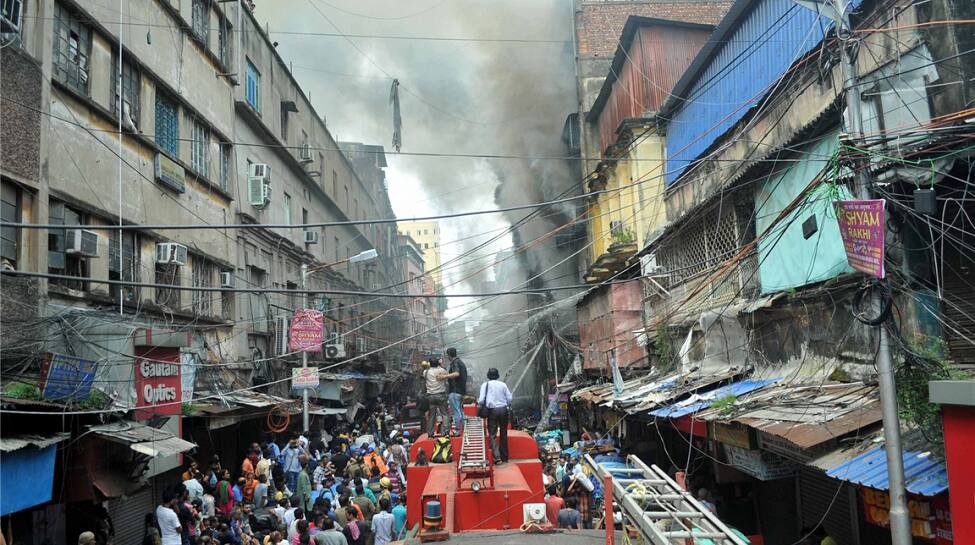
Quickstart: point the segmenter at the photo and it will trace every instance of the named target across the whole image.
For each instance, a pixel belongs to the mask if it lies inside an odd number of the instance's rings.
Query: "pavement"
[[[507,531],[477,531],[452,534],[449,539],[440,543],[449,544],[490,545],[552,545],[552,540],[557,538],[559,545],[594,545],[605,544],[605,530],[563,530],[544,534],[524,533],[519,530],[509,530]],[[622,533],[617,531],[615,543],[622,543]],[[408,540],[403,542],[396,542],[408,545],[420,542],[416,540]]]

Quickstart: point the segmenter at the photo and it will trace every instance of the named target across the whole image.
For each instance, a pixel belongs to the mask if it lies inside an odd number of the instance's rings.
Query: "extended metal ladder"
[[[494,487],[493,470],[489,456],[485,426],[485,420],[476,416],[464,416],[464,428],[457,468],[457,485],[459,489],[465,479],[490,477],[490,487]]]
[[[716,545],[747,545],[748,542],[732,531],[719,519],[657,466],[647,466],[638,457],[631,455],[626,458],[626,467],[607,467],[594,461],[591,456],[586,455],[585,459],[603,483],[607,475],[612,477],[612,498],[621,508],[625,516],[636,525],[646,542],[656,545],[686,545],[694,543],[693,539],[709,539]]]

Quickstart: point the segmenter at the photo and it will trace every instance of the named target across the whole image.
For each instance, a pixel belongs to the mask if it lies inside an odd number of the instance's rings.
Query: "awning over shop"
[[[947,471],[943,461],[931,458],[931,452],[913,451],[909,450],[902,453],[905,479],[905,488],[909,492],[925,496],[935,496],[948,490]],[[828,470],[827,475],[834,478],[881,490],[889,490],[889,480],[885,448],[880,446],[871,449],[852,459]]]
[[[678,399],[686,395],[714,385],[732,380],[742,374],[743,370],[733,368],[727,371],[718,373],[676,372],[665,375],[650,374],[623,382],[620,395],[616,394],[612,383],[599,384],[578,390],[572,394],[573,401],[582,401],[595,405],[613,408],[624,412],[628,415],[645,412]]]
[[[735,398],[778,382],[781,378],[771,379],[745,379],[702,393],[696,393],[685,399],[676,403],[651,411],[650,415],[667,418],[677,418],[695,413],[704,409],[709,408],[717,401],[731,396]]]
[[[0,437],[0,481],[3,485],[0,489],[0,516],[20,511],[50,501],[52,496],[53,477],[55,472],[56,444],[68,438],[70,433],[51,433],[10,436]]]
[[[110,441],[127,445],[134,451],[151,457],[175,455],[190,450],[196,446],[194,443],[176,437],[167,431],[151,427],[141,423],[129,421],[122,421],[103,425],[88,426],[89,430],[95,435]]]

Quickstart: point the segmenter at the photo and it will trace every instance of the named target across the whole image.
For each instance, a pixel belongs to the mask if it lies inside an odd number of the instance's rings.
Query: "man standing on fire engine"
[[[446,351],[449,362],[449,372],[447,376],[448,381],[448,399],[450,410],[457,436],[463,434],[463,398],[466,393],[466,388],[468,375],[465,363],[458,357],[456,348],[450,347]]]

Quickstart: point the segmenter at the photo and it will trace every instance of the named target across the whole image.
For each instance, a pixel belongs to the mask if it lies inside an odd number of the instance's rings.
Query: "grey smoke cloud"
[[[288,0],[257,0],[256,15],[269,26],[283,59],[294,64],[294,72],[337,139],[383,144],[387,149],[390,195],[398,218],[529,203],[552,198],[578,181],[570,162],[534,159],[490,160],[459,157],[415,157],[391,153],[392,115],[388,101],[391,79],[343,38],[278,34],[274,31],[329,32],[337,31],[312,6],[319,8],[345,34],[553,39],[564,43],[445,42],[352,38],[358,48],[401,83],[403,151],[475,154],[493,153],[532,156],[565,156],[560,138],[565,116],[576,110],[572,39],[572,2],[568,0]],[[448,269],[444,278],[451,292],[478,291],[493,273],[479,270],[492,262],[498,250],[542,236],[574,215],[572,208],[545,211],[551,218],[535,219],[477,254],[484,257],[468,266]],[[524,217],[525,212],[442,221],[444,262],[486,241],[492,234],[470,238],[474,234],[501,229]],[[568,252],[556,248],[553,237],[520,254],[518,266],[509,268],[509,287],[561,260]],[[577,283],[573,260],[545,275],[546,283]],[[523,298],[509,297],[490,306],[510,311],[524,305]],[[429,10],[413,17],[386,20]]]

